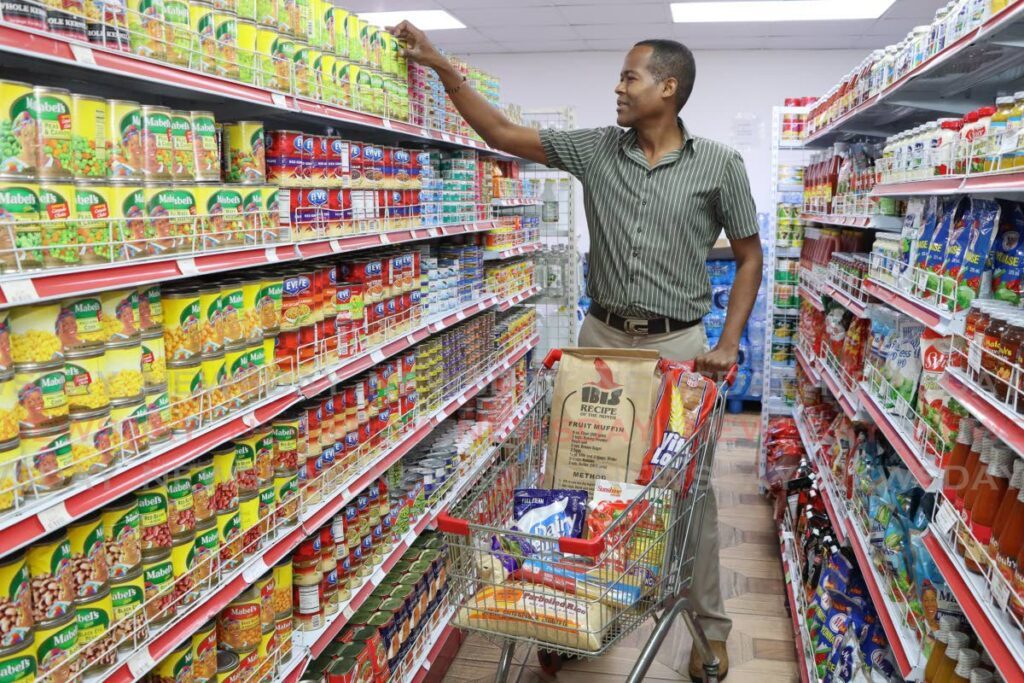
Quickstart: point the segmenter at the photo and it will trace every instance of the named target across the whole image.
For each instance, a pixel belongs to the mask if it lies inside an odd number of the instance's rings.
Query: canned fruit
[[[36,173],[38,124],[36,110],[33,101],[32,87],[26,84],[7,80],[0,80],[0,111],[3,115],[0,119],[0,172],[7,176],[17,176],[34,177]]]

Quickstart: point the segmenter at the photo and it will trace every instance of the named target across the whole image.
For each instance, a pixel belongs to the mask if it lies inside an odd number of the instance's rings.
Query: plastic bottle
[[[991,453],[992,444],[987,436],[982,437],[980,445],[976,436],[965,466],[965,483],[958,498],[954,503],[961,519],[965,524],[958,525],[956,533],[957,537],[956,552],[963,557],[965,549],[964,541],[970,522],[970,510],[977,492],[976,482],[987,470]]]
[[[992,532],[992,539],[989,544],[988,551],[989,557],[998,558],[1000,551],[1001,537],[1009,525],[1010,517],[1016,506],[1017,499],[1024,480],[1024,458],[1012,457],[1011,475],[1009,485],[997,512]],[[1019,548],[1013,551],[1014,557]]]
[[[931,27],[926,25],[913,27],[912,36],[912,60],[909,68],[913,70],[925,62],[930,56],[930,50],[929,46],[931,33]]]
[[[945,659],[948,640],[949,635],[956,632],[957,620],[951,616],[944,616],[940,618],[939,627],[939,631],[934,635],[935,643],[926,664],[924,675],[924,681],[932,681],[942,662]]]
[[[972,0],[970,9],[970,13],[968,21],[968,31],[976,28],[985,22],[992,15],[992,0]]]
[[[936,54],[945,48],[945,26],[946,19],[950,11],[950,5],[949,4],[937,10],[930,28],[930,56]]]
[[[958,655],[957,665],[948,679],[948,683],[969,683],[970,679],[970,672],[977,667],[980,657],[978,652],[969,648],[961,648]]]
[[[1007,154],[1010,163],[1004,162],[1003,168],[1008,168],[1024,166],[1024,145],[1021,144],[1021,134],[1024,133],[1024,91],[1019,91],[1014,94],[1015,103],[1008,121],[1008,133],[1016,137],[1011,137],[1007,143],[1008,148],[1011,144],[1014,149]]]
[[[972,143],[971,139],[974,128],[978,120],[978,112],[972,112],[963,117],[960,133],[960,138],[958,142],[958,149],[956,157],[955,173],[959,175],[966,174],[968,167],[968,159],[972,152]]]
[[[933,154],[935,176],[946,176],[954,173],[962,123],[961,119],[941,120],[939,132],[936,138],[936,147]]]
[[[954,506],[966,487],[965,476],[967,461],[972,449],[973,440],[977,431],[976,423],[966,418],[961,424],[954,446],[950,453],[948,460],[944,465],[944,479],[942,488],[943,494]]]
[[[542,202],[542,222],[549,223],[557,223],[559,219],[559,208],[557,195],[555,189],[555,181],[552,179],[545,179],[544,187],[541,198]]]
[[[960,650],[967,647],[968,641],[968,635],[957,631],[953,631],[948,635],[945,656],[937,668],[934,677],[930,680],[926,678],[926,683],[947,683],[957,664]]]
[[[969,572],[980,574],[988,566],[989,560],[986,551],[991,542],[996,516],[1008,489],[1013,454],[1008,447],[998,447],[993,450],[989,467],[985,479],[979,483],[979,491],[971,511],[971,525],[972,537],[966,537],[967,551],[965,555],[965,562]]]
[[[992,118],[996,111],[996,107],[982,107],[978,112],[978,118],[973,131],[974,146],[972,151],[970,173],[984,173],[990,138],[990,131]]]
[[[1014,97],[1000,97],[996,99],[997,108],[992,116],[987,138],[984,145],[987,152],[984,170],[988,172],[1001,170],[1002,166],[1001,160],[1004,153],[1004,145],[1008,135],[1008,125],[1015,103]]]

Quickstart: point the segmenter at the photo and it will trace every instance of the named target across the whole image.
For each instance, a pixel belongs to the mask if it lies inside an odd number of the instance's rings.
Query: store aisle
[[[736,683],[788,683],[798,679],[791,621],[786,611],[784,586],[777,538],[768,503],[758,494],[756,475],[756,452],[759,417],[753,414],[727,415],[718,452],[715,482],[719,503],[722,579],[728,611],[735,623],[729,643],[731,669],[727,680]],[[622,680],[634,661],[642,640],[638,636],[600,659],[569,664],[556,679],[561,683],[615,683]],[[488,640],[474,635],[465,642],[445,679],[445,683],[481,683],[492,680],[500,649]],[[674,649],[669,639],[647,677],[648,681],[689,681],[688,676],[674,672],[672,665],[685,670],[689,648],[688,637],[685,646]],[[552,681],[534,665],[520,679],[525,683]]]

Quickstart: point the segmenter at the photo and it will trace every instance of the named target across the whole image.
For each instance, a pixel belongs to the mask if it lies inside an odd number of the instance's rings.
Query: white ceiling
[[[946,0],[897,0],[887,13],[877,20],[820,22],[698,24],[688,26],[671,22],[669,0],[623,2],[619,0],[333,0],[337,4],[355,12],[436,9],[448,10],[466,25],[468,29],[431,32],[438,45],[457,53],[573,52],[586,50],[620,51],[645,38],[668,37],[677,39],[696,49],[862,49],[866,52],[899,41],[916,25],[930,23],[936,10]]]

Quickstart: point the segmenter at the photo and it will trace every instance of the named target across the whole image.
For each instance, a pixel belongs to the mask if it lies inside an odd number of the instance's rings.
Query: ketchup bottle
[[[964,556],[964,538],[970,525],[970,511],[977,492],[977,480],[987,472],[992,445],[990,438],[987,433],[983,433],[982,438],[974,442],[965,467],[965,480],[956,504],[957,510],[965,524],[958,526],[956,551],[959,555]]]
[[[971,419],[965,418],[961,424],[955,444],[944,466],[943,495],[954,505],[961,496],[966,485],[965,468],[972,445],[976,434],[980,434],[977,423]]]
[[[988,553],[991,558],[998,558],[1000,539],[1002,534],[1009,522],[1009,518],[1016,504],[1017,498],[1024,481],[1024,460],[1018,457],[1012,456],[1012,474],[1009,482],[1009,486],[1000,504],[993,527],[992,540],[989,545]]]
[[[965,554],[966,567],[973,573],[982,573],[989,560],[985,552],[992,540],[993,528],[998,510],[1007,491],[1013,454],[1007,446],[999,444],[993,448],[990,457],[990,463],[985,477],[978,482],[978,489],[971,512],[971,534],[965,537],[968,550]]]

